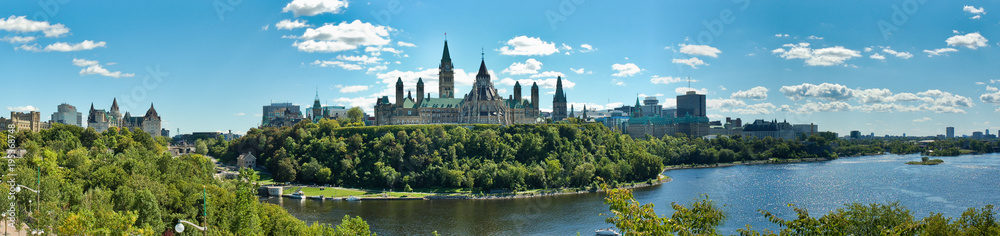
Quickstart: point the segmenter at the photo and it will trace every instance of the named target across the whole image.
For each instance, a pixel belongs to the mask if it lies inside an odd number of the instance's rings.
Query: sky
[[[172,134],[208,131],[243,133],[261,123],[262,106],[275,102],[289,102],[309,106],[317,93],[324,105],[358,106],[371,113],[377,97],[393,95],[394,82],[401,76],[407,90],[414,90],[417,79],[422,78],[431,97],[437,97],[437,71],[446,39],[456,70],[456,97],[469,92],[480,59],[484,59],[497,88],[504,97],[513,93],[513,82],[520,81],[527,96],[531,82],[539,83],[542,111],[551,110],[556,76],[562,76],[568,100],[576,108],[608,109],[656,95],[662,105],[673,106],[676,96],[692,89],[707,95],[709,119],[741,118],[746,123],[759,119],[817,124],[820,130],[847,134],[854,129],[866,134],[919,136],[943,134],[946,126],[953,126],[959,136],[989,129],[992,135],[1000,131],[1000,19],[1000,2],[980,0],[954,1],[767,1],[745,0],[719,1],[392,1],[294,0],[272,1],[80,1],[42,0],[0,2],[0,110],[39,111],[46,120],[62,102],[76,106],[85,117],[90,105],[107,110],[116,98],[123,112],[142,114],[153,105]]]

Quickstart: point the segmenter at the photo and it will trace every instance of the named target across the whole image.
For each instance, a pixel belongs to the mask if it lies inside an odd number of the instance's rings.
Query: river
[[[673,181],[657,186],[634,190],[634,196],[642,203],[654,203],[658,214],[669,216],[671,202],[689,204],[702,194],[706,194],[722,207],[728,219],[720,229],[723,234],[734,234],[735,230],[749,223],[755,229],[777,229],[775,225],[767,221],[757,210],[762,209],[775,213],[786,219],[794,217],[794,212],[786,205],[790,203],[806,208],[816,217],[848,203],[887,203],[899,200],[919,220],[934,211],[957,219],[967,207],[981,207],[987,204],[1000,205],[1000,154],[970,155],[955,157],[940,157],[946,162],[937,166],[905,165],[907,161],[920,160],[920,155],[889,155],[854,157],[822,162],[764,165],[749,165],[715,168],[672,170],[665,172]],[[443,235],[574,235],[579,232],[583,235],[593,235],[594,229],[611,227],[599,213],[609,213],[608,208],[602,204],[604,194],[593,193],[522,199],[486,200],[368,201],[357,202],[298,200],[271,198],[266,201],[282,206],[297,218],[310,222],[338,224],[344,215],[361,216],[380,235],[428,235],[434,230]]]

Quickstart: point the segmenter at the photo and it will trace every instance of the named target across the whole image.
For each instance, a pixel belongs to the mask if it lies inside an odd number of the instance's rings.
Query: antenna
[[[688,88],[693,90],[693,88],[691,86],[691,81],[689,76],[688,79],[688,86],[689,84]]]
[[[481,47],[481,52],[482,60],[484,60],[485,55],[484,48],[485,47]]]
[[[445,39],[446,42],[447,40],[447,32],[444,33]]]

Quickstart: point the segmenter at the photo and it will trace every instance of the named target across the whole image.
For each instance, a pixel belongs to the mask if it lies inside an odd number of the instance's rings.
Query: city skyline
[[[323,105],[359,106],[371,115],[377,97],[394,95],[395,80],[401,77],[406,88],[414,88],[419,77],[427,84],[427,91],[437,98],[437,68],[446,36],[454,59],[456,94],[468,93],[482,56],[502,97],[510,96],[513,84],[539,83],[542,102],[553,95],[556,76],[562,75],[569,106],[610,109],[655,95],[665,107],[674,105],[674,97],[687,91],[687,77],[696,91],[706,94],[710,120],[740,117],[745,121],[760,119],[819,124],[820,128],[845,135],[852,130],[883,135],[931,136],[943,133],[946,126],[953,126],[957,136],[1000,127],[990,121],[1000,110],[1000,69],[991,66],[996,59],[998,19],[988,12],[997,4],[977,1],[911,3],[907,1],[834,3],[772,2],[670,3],[648,1],[625,4],[571,1],[512,4],[488,3],[339,2],[331,5],[310,5],[308,1],[258,3],[215,1],[187,5],[159,3],[102,3],[41,6],[32,2],[16,3],[0,12],[0,51],[13,59],[1,64],[7,89],[0,99],[8,111],[37,110],[47,117],[61,102],[79,107],[110,107],[112,98],[117,98],[123,110],[138,111],[153,103],[164,117],[163,128],[184,132],[233,130],[241,133],[260,124],[260,108],[272,101],[311,105],[317,86]],[[543,102],[542,111],[552,110],[551,103]]]

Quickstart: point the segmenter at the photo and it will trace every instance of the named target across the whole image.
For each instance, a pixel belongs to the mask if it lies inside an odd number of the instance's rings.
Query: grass
[[[267,174],[264,173],[260,171],[256,171],[256,173],[259,177],[258,182],[259,184],[264,185],[274,184],[273,178],[271,175]]]
[[[915,165],[937,165],[943,163],[944,161],[940,159],[931,159],[933,160],[921,161],[911,161],[906,163],[906,164]]]
[[[302,190],[306,196],[315,196],[322,195],[325,197],[346,197],[350,196],[367,197],[382,197],[382,191],[378,190],[369,190],[347,189],[342,188],[326,187],[322,190],[318,187],[303,187]],[[390,197],[400,197],[404,196],[411,197],[421,197],[433,195],[434,194],[404,192],[384,192]]]

